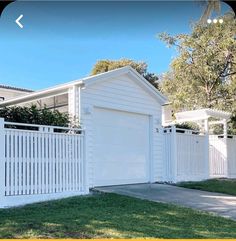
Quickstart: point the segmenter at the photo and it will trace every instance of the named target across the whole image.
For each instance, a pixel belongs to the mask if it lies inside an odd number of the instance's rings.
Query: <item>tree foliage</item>
[[[206,24],[198,23],[193,25],[191,34],[180,34],[175,36],[171,36],[165,32],[159,35],[160,39],[167,43],[171,47],[175,47],[177,51],[178,55],[171,63],[171,70],[163,76],[162,86],[161,87],[163,91],[169,98],[176,110],[204,108],[204,107],[213,108],[230,111],[236,114],[236,42],[235,38],[236,34],[236,21],[228,14],[221,18],[225,21],[221,24]]]
[[[148,67],[146,63],[141,61],[139,62],[135,62],[134,60],[128,59],[110,60],[106,59],[108,60],[99,60],[94,66],[91,72],[92,75],[94,75],[123,67],[127,66],[131,66],[133,68],[146,79],[155,87],[158,89],[159,89],[159,84],[158,77],[155,73],[151,73],[147,71],[147,67]]]
[[[32,105],[31,107],[20,107],[22,106],[5,107],[0,109],[0,117],[5,119],[5,121],[32,124],[46,125],[59,126],[64,126],[62,127],[68,126],[70,122],[68,114],[62,113],[56,110],[54,111],[44,108],[39,110],[36,106]]]

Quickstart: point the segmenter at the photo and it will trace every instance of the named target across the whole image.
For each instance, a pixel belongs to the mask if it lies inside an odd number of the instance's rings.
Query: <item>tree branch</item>
[[[223,75],[219,76],[223,78],[229,76],[236,74],[236,72],[232,72],[234,73],[230,73]]]

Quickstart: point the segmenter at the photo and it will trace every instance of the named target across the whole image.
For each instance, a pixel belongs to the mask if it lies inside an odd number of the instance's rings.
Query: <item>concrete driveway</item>
[[[227,195],[216,193],[196,190],[183,188],[170,185],[162,184],[137,184],[133,185],[129,185],[115,186],[103,187],[95,188],[95,190],[103,192],[111,193],[115,193],[129,196],[148,200],[158,202],[170,203],[199,210],[211,212],[224,217],[230,218],[236,220],[236,197],[234,196]]]

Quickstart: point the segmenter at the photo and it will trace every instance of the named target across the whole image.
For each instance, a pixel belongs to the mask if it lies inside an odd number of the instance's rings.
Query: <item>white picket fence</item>
[[[165,169],[164,177],[164,181],[176,183],[182,181],[197,181],[212,178],[222,177],[235,178],[236,176],[236,136],[231,136],[224,138],[223,136],[209,135],[204,135],[195,131],[191,130],[179,129],[174,126],[170,128],[165,128],[163,131],[163,138],[164,142],[163,149],[164,171]]]
[[[87,181],[87,171],[85,153],[85,133],[84,129],[34,125],[5,122],[0,117],[0,208],[21,205],[35,202],[86,194],[89,192]],[[217,177],[223,177],[236,178],[236,136],[230,136],[226,138],[220,136],[212,136],[204,135],[195,131],[175,128],[173,125],[172,128],[163,128],[163,154],[164,174],[163,181],[173,182],[188,181],[194,181]]]
[[[70,196],[84,194],[88,193],[88,189],[86,186],[85,138],[85,133],[83,129],[69,128],[23,124],[6,122],[0,118],[0,146],[6,148],[0,148],[0,207],[12,206]]]

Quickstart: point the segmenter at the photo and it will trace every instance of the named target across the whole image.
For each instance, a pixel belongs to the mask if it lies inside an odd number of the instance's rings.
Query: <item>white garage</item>
[[[163,145],[162,138],[162,134],[158,131],[161,127],[162,109],[162,105],[166,102],[166,98],[159,93],[154,87],[134,70],[130,67],[127,67],[101,74],[97,78],[84,81],[85,87],[81,91],[80,95],[81,101],[81,121],[86,129],[87,135],[87,149],[88,181],[90,187],[124,184],[144,183],[164,180],[164,168],[162,154]]]
[[[162,119],[162,105],[166,103],[166,98],[135,70],[128,66],[101,74],[70,82],[40,91],[35,92],[9,100],[4,101],[4,106],[19,105],[45,105],[49,108],[58,109],[59,111],[68,112],[72,118],[78,120],[85,130],[86,136],[85,144],[86,148],[85,154],[86,160],[84,167],[86,174],[86,184],[88,188],[98,186],[152,182],[164,180],[165,174],[163,159],[163,137],[160,131]]]

